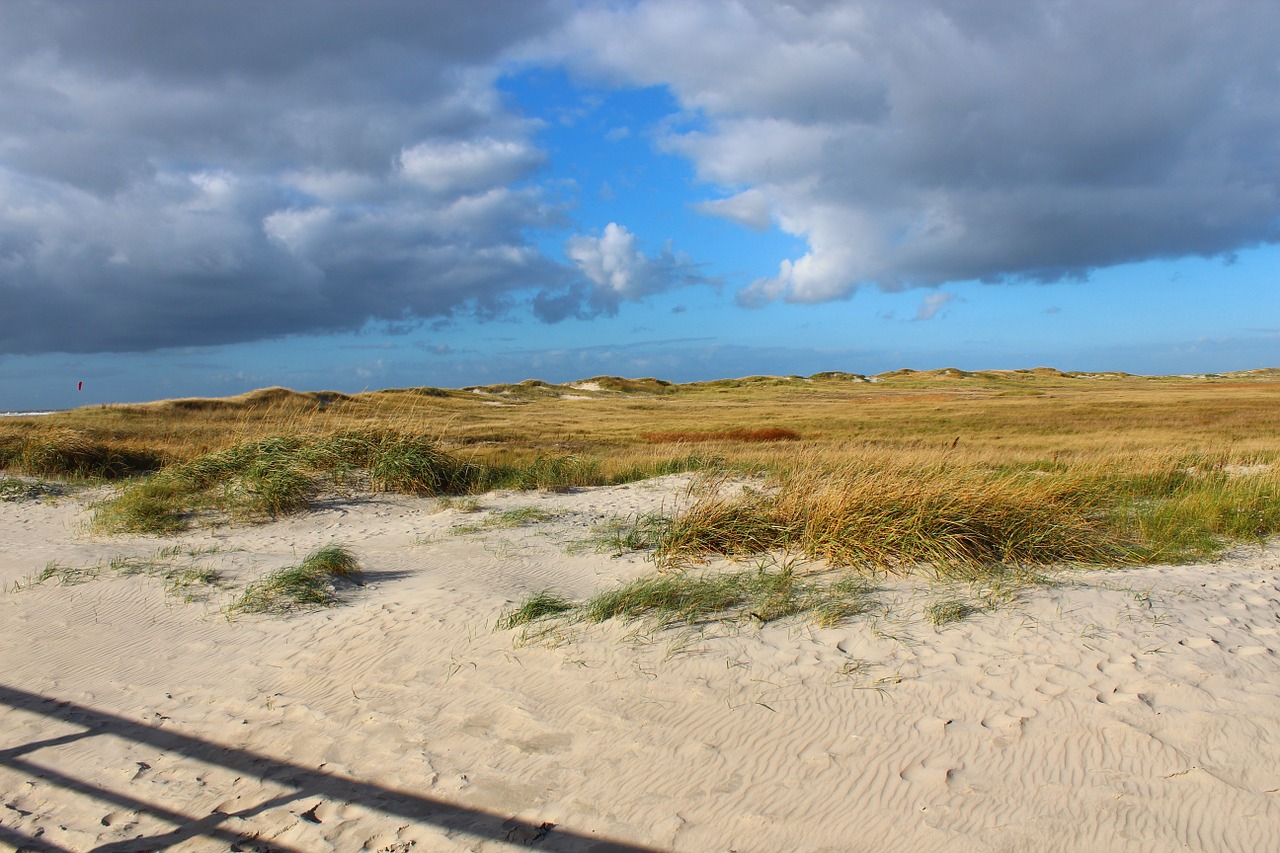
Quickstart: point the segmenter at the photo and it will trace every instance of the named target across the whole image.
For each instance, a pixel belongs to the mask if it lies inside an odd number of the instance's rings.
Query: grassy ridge
[[[0,419],[0,468],[40,475],[125,476],[275,435],[307,435],[376,430],[434,437],[443,448],[485,465],[521,467],[540,456],[575,456],[599,461],[606,478],[614,468],[666,459],[694,441],[699,454],[770,468],[781,457],[810,451],[833,461],[871,447],[908,451],[957,445],[960,452],[995,455],[1002,465],[1150,453],[1228,454],[1239,463],[1256,454],[1273,461],[1278,451],[1274,438],[1280,431],[1280,373],[1272,371],[1213,378],[1152,378],[1105,374],[1067,375],[1049,371],[962,373],[890,373],[868,381],[851,374],[817,374],[809,378],[758,377],[681,385],[600,377],[587,383],[559,386],[533,382],[466,390],[404,389],[349,395],[269,389],[234,398],[91,407],[42,417]],[[42,463],[30,440],[94,447],[88,458],[74,453]],[[733,440],[760,430],[787,430],[800,438],[778,443]]]
[[[603,377],[564,387],[541,382],[456,390],[404,389],[349,395],[268,389],[236,398],[103,407],[0,423],[0,466],[13,472],[66,477],[121,477],[149,471],[99,511],[106,529],[163,532],[179,528],[205,512],[256,520],[304,510],[327,489],[370,489],[422,494],[469,494],[493,488],[558,488],[615,483],[680,470],[715,469],[770,476],[768,489],[731,499],[709,486],[680,516],[617,534],[619,549],[654,544],[665,562],[784,549],[841,565],[896,570],[924,564],[958,575],[992,565],[1143,562],[1210,555],[1227,542],[1261,538],[1280,530],[1280,371],[1217,377],[1133,377],[1120,374],[1067,374],[1039,368],[1028,372],[901,371],[870,378],[836,372],[802,377],[755,377],[685,385]]]
[[[367,432],[346,432],[324,436],[278,435],[236,445],[164,468],[150,477],[127,485],[121,494],[101,507],[95,520],[100,528],[110,531],[162,533],[183,528],[197,510],[215,510],[235,518],[252,519],[297,513],[308,508],[323,486],[340,487],[352,484],[358,478],[366,478],[371,489],[424,494],[439,494],[465,489],[472,475],[468,468],[426,440],[394,434]]]
[[[79,430],[54,425],[51,429],[34,429],[0,436],[0,467],[38,477],[101,478],[114,479],[154,470],[162,466],[162,452],[156,449],[135,446],[132,442],[107,439]]]
[[[675,566],[710,555],[739,556],[783,549],[837,566],[892,572],[925,565],[940,575],[963,577],[980,574],[993,566],[1117,565],[1208,558],[1232,542],[1259,540],[1280,531],[1280,473],[1274,468],[1246,473],[1223,468],[1205,470],[1187,466],[1186,457],[1147,457],[1052,466],[1052,470],[996,466],[937,453],[906,458],[882,452],[868,452],[854,467],[832,466],[808,459],[774,475],[771,488],[730,497],[716,481],[702,486],[687,509],[664,525],[648,524],[660,564]]]
[[[202,511],[244,521],[264,520],[305,511],[323,491],[351,489],[434,496],[476,493],[498,488],[531,489],[561,489],[618,482],[698,467],[703,461],[697,456],[668,459],[655,466],[634,466],[605,478],[597,462],[570,456],[538,456],[521,466],[499,466],[467,462],[443,450],[430,438],[383,431],[367,430],[323,435],[276,435],[237,445],[165,467],[154,475],[128,483],[118,495],[102,504],[95,515],[95,525],[105,532],[168,533],[186,528]]]

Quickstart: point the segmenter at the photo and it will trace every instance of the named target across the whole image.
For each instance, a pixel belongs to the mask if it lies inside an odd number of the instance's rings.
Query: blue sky
[[[178,396],[229,395],[268,385],[338,390],[626,375],[684,381],[761,373],[1040,367],[1149,373],[1217,372],[1280,365],[1280,61],[1280,6],[1207,2],[1022,3],[840,2],[786,6],[737,0],[619,3],[186,3],[167,6],[127,1],[109,4],[9,3],[0,15],[0,410],[40,409]]]

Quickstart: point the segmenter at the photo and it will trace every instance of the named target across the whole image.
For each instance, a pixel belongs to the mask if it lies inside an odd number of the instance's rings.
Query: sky
[[[687,381],[759,374],[1036,367],[1157,374],[1219,372],[1280,365],[1280,3],[1263,0],[741,0],[332,2],[328,0],[6,0],[0,6],[0,412],[191,396],[226,396],[265,386],[349,391],[624,375]]]

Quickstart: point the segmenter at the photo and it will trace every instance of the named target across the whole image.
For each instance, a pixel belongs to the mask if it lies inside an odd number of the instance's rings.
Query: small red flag
[[[83,386],[83,381],[79,381],[77,387],[78,391],[82,390]]]

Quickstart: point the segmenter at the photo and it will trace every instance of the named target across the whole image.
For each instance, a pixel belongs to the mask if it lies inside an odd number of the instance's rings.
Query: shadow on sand
[[[81,731],[0,750],[0,765],[82,796],[93,798],[112,806],[149,815],[174,827],[167,832],[99,845],[91,853],[137,853],[160,850],[200,837],[226,844],[228,850],[249,853],[308,853],[302,850],[234,831],[223,825],[231,818],[248,819],[269,809],[313,798],[357,805],[414,822],[431,824],[461,839],[492,840],[561,853],[654,853],[658,850],[579,833],[549,823],[536,826],[497,814],[326,772],[126,719],[114,714],[0,685],[0,703],[15,709],[81,727]],[[245,776],[252,776],[292,790],[236,812],[215,811],[205,816],[188,815],[105,788],[29,760],[25,756],[38,750],[54,748],[97,736],[111,736],[226,768]],[[0,842],[29,853],[70,853],[66,849],[0,824]],[[313,809],[300,817],[316,821]]]

